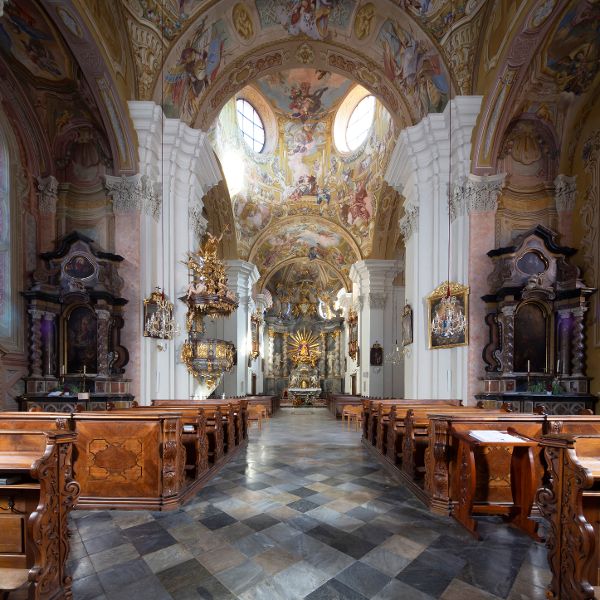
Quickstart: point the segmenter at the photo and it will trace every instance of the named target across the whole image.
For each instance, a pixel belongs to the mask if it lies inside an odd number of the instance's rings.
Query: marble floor
[[[489,518],[479,524],[483,541],[476,542],[449,518],[434,515],[381,468],[360,444],[360,433],[346,430],[323,409],[283,409],[259,433],[254,426],[247,450],[224,468],[217,477],[181,510],[159,513],[144,511],[74,511],[73,518],[72,557],[74,600],[128,599],[290,599],[327,600],[332,599],[447,600],[542,599],[549,576],[545,549],[516,530]]]

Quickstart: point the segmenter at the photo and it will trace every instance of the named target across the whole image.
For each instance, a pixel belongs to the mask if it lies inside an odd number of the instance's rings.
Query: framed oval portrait
[[[63,271],[65,275],[73,279],[77,279],[82,280],[87,279],[93,276],[95,272],[95,266],[85,254],[73,254],[63,266]]]

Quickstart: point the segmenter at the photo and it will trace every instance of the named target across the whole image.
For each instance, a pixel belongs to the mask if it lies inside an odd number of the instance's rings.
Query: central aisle
[[[542,599],[548,575],[544,548],[513,529],[488,521],[479,525],[484,541],[476,542],[449,518],[435,516],[384,471],[360,445],[360,433],[346,430],[323,409],[282,409],[260,433],[252,427],[248,449],[228,465],[186,507],[174,512],[122,511],[74,512],[77,527],[72,544],[75,569],[74,600],[100,598],[136,600],[205,598],[224,599],[363,599],[418,600],[441,598],[445,600]]]

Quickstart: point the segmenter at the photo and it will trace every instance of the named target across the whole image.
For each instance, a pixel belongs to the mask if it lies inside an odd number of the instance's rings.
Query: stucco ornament
[[[248,40],[254,35],[254,28],[252,19],[245,5],[241,3],[239,3],[234,6],[232,13],[232,22],[237,32],[243,39]]]

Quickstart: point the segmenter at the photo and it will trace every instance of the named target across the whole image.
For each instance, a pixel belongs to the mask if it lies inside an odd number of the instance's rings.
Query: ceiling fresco
[[[301,259],[300,263],[310,263],[314,261],[322,261],[339,274],[339,279],[346,284],[349,280],[349,271],[352,264],[361,258],[352,242],[342,230],[319,219],[307,223],[305,219],[291,219],[264,233],[255,245],[249,258],[250,262],[256,264],[265,281],[286,262],[292,259]]]
[[[255,84],[264,97],[270,101],[274,110],[291,119],[298,120],[304,123],[313,120],[317,120],[336,107],[354,83],[340,75],[326,71],[296,68],[271,74],[259,79]]]
[[[433,24],[438,17],[449,27],[465,20],[470,21],[479,13],[482,2],[457,2],[450,15],[439,3],[403,3],[399,6],[383,2],[361,4],[350,0],[317,1],[313,2],[258,0],[254,2],[237,2],[207,3],[190,17],[181,35],[173,37],[173,43],[159,32],[166,56],[153,97],[162,103],[167,114],[204,129],[210,127],[224,103],[243,87],[273,73],[305,66],[315,70],[339,74],[368,88],[392,111],[397,121],[406,124],[416,123],[427,113],[442,111],[447,101],[451,85],[444,58],[431,34],[422,28],[423,23]],[[457,80],[462,88],[471,77],[472,67],[469,51],[464,49],[453,58],[455,70],[462,61],[466,65]],[[138,6],[137,17],[143,19]]]
[[[115,166],[115,154],[111,147],[104,122],[106,114],[96,98],[81,68],[58,28],[49,15],[32,2],[14,1],[5,6],[5,13],[0,23],[0,54],[17,80],[19,88],[25,99],[23,108],[32,112],[42,125],[54,167],[54,174],[60,181],[68,181],[79,189],[101,188],[104,175]],[[72,36],[82,44],[86,44],[82,25],[64,9],[58,12],[59,24],[66,27]],[[119,123],[112,128],[120,131],[123,138],[118,145],[119,150],[127,145]],[[104,95],[112,92],[108,83],[104,81],[105,86]],[[125,157],[128,151],[124,150],[118,155]]]
[[[571,92],[578,96],[589,90],[600,70],[600,3],[594,3],[579,3],[571,7],[561,20],[557,28],[552,41],[546,50],[546,67],[554,76],[556,84],[560,91]]]
[[[11,2],[4,7],[5,17],[0,23],[0,48],[14,59],[33,77],[53,82],[61,81],[71,75],[71,63],[68,57],[68,53],[57,37],[52,26],[33,3],[19,3]]]
[[[274,115],[272,128],[267,127],[267,135],[274,138],[263,153],[251,152],[242,139],[238,128],[234,99],[223,109],[211,134],[215,150],[225,168],[226,178],[230,163],[235,174],[244,173],[243,187],[232,198],[239,256],[255,261],[261,272],[292,258],[303,257],[308,261],[318,258],[334,266],[338,272],[348,273],[350,264],[371,253],[379,199],[384,187],[383,176],[395,138],[395,130],[390,115],[380,103],[376,102],[375,115],[371,128],[364,143],[355,152],[342,152],[337,149],[333,137],[334,121],[341,102],[355,84],[337,74],[311,69],[296,69],[267,76],[257,81],[253,87],[241,92],[239,97],[248,97],[256,103],[257,96],[264,99]],[[318,218],[323,226],[332,230],[318,235],[317,231],[289,224],[290,218],[306,224],[308,218]],[[342,231],[351,243],[346,243],[336,231]],[[265,241],[265,230],[270,233]]]
[[[498,76],[498,82],[507,82],[506,86],[497,93],[488,94],[487,100],[492,106],[481,111],[490,116],[479,130],[476,146],[476,172],[503,160],[508,139],[513,148],[530,148],[526,153],[517,151],[516,157],[530,157],[539,154],[560,156],[567,164],[573,160],[575,148],[594,98],[600,89],[600,4],[595,0],[573,1],[566,4],[562,11],[553,15],[557,1],[540,1],[523,22],[523,30],[514,42],[519,51],[519,62],[513,66],[506,62]],[[524,161],[517,167],[523,174],[526,169],[530,181],[551,183],[562,166],[545,159],[545,168],[535,168],[537,161]],[[518,40],[527,38],[526,53]],[[483,46],[483,56],[492,55]],[[558,151],[563,146],[567,146],[567,153]],[[531,134],[532,128],[537,130],[536,135]],[[543,135],[542,131],[548,131],[550,135]],[[521,125],[526,120],[527,127]]]

